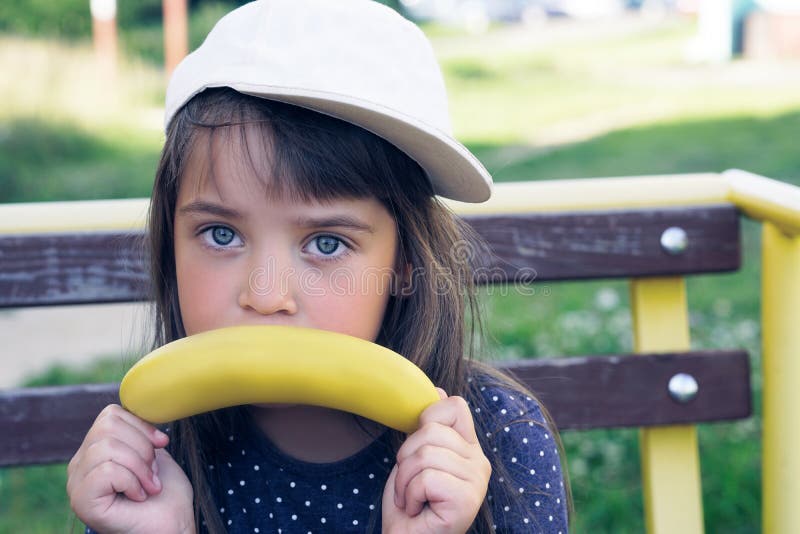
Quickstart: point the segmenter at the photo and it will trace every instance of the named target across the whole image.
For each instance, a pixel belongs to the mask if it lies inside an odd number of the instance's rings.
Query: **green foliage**
[[[0,532],[9,533],[16,532],[29,534],[46,534],[72,532],[80,533],[84,531],[84,526],[74,515],[70,509],[65,489],[66,483],[66,465],[58,464],[43,466],[10,468],[0,469]]]
[[[149,196],[153,175],[158,159],[157,146],[153,143],[136,143],[136,135],[126,131],[87,132],[74,125],[61,124],[35,119],[16,119],[0,127],[0,202],[35,201],[49,199],[69,200],[142,197]]]
[[[21,386],[25,387],[58,386],[74,384],[99,383],[119,382],[132,363],[126,359],[112,358],[102,358],[89,365],[77,367],[72,365],[58,364],[52,366],[41,373],[25,381]]]
[[[117,26],[123,29],[129,26],[145,26],[159,23],[162,20],[163,12],[162,8],[163,0],[117,0]]]
[[[120,33],[122,45],[128,54],[139,57],[157,65],[162,65],[164,60],[163,39],[163,26],[160,15],[146,24],[131,24],[123,28]],[[208,33],[219,19],[234,7],[235,2],[208,1],[193,7],[189,14],[189,51],[194,50],[202,43]]]
[[[644,523],[640,465],[638,459],[638,434],[636,430],[623,429],[619,430],[598,430],[564,433],[562,438],[568,460],[575,511],[572,531],[578,533],[624,533],[644,532]]]
[[[21,34],[76,39],[87,39],[91,38],[92,24],[89,0],[27,0],[23,2],[9,1],[0,3],[0,31]],[[117,0],[117,27],[120,32],[134,31],[149,26],[162,24],[162,0]],[[195,0],[190,2],[190,12],[206,9],[210,5],[220,6],[225,12],[247,2],[240,0]]]
[[[88,0],[28,0],[24,1],[6,1],[0,3],[0,31],[34,35],[47,35],[71,38],[91,35],[91,17]]]

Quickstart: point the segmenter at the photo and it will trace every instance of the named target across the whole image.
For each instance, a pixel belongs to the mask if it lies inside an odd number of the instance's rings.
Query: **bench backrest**
[[[471,226],[491,245],[492,250],[477,259],[476,281],[480,284],[508,284],[534,293],[541,282],[573,279],[662,277],[737,270],[740,264],[739,211],[729,203],[685,208],[638,209],[541,214],[521,213],[464,216]],[[622,354],[553,359],[531,359],[497,363],[531,387],[549,408],[560,429],[578,429],[681,424],[742,418],[751,414],[748,354],[739,350],[705,352],[662,352],[629,358]],[[142,232],[94,231],[0,235],[0,307],[46,306],[91,303],[140,301],[147,298],[146,262],[141,250]],[[73,454],[97,413],[108,402],[118,402],[116,384],[14,389],[0,392],[0,466],[64,461]],[[677,402],[668,389],[671,378],[683,372],[703,385],[689,402]],[[683,250],[673,250],[665,240],[666,229],[681,229],[690,244]]]

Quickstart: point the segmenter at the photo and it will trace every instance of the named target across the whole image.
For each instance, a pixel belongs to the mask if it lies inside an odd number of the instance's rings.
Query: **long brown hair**
[[[426,175],[416,162],[391,144],[358,126],[296,106],[240,94],[228,88],[209,89],[191,99],[175,116],[169,126],[152,193],[148,227],[155,320],[153,348],[185,336],[179,307],[173,245],[173,219],[180,181],[191,154],[214,135],[240,136],[244,162],[253,166],[256,176],[271,176],[266,185],[277,193],[301,200],[375,197],[396,220],[399,242],[398,265],[413,267],[402,291],[390,298],[376,342],[404,355],[422,369],[434,383],[449,393],[463,396],[472,405],[479,406],[483,399],[467,378],[476,375],[490,377],[509,388],[532,395],[523,386],[475,361],[481,344],[483,330],[471,265],[460,252],[465,246],[484,253],[489,250],[476,234],[438,200]],[[194,487],[196,525],[203,523],[210,533],[225,532],[204,471],[204,454],[214,447],[215,436],[226,435],[222,430],[242,413],[229,409],[173,422],[170,428],[170,451],[186,471]],[[258,161],[250,156],[244,126],[259,128],[260,138],[268,147],[269,161]],[[476,532],[491,532],[493,527],[489,504],[486,499],[472,529]],[[485,443],[481,444],[496,473],[503,468],[500,457]],[[397,432],[391,439],[395,452],[404,437]],[[483,441],[488,430],[477,420],[478,437]],[[495,497],[514,500],[514,490]],[[422,271],[436,276],[412,276]]]

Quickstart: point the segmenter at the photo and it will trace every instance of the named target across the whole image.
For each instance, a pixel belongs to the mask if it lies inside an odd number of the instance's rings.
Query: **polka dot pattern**
[[[314,464],[298,461],[284,454],[253,427],[240,429],[225,437],[222,450],[209,459],[206,473],[212,483],[212,494],[228,533],[365,532],[374,525],[380,525],[381,498],[386,480],[394,462],[387,435],[382,436],[362,451],[342,461],[328,464]],[[512,393],[495,385],[481,384],[476,378],[472,385],[482,398],[482,406],[470,406],[474,418],[481,423],[485,449],[496,451],[504,460],[502,466],[494,466],[488,494],[496,532],[553,534],[567,531],[566,503],[558,453],[551,432],[545,424],[539,405],[529,397]]]
[[[227,447],[209,464],[207,474],[216,481],[213,495],[228,533],[325,532],[365,532],[373,520],[380,524],[380,500],[386,480],[393,464],[387,435],[382,436],[361,452],[340,462],[325,464],[315,464],[299,461],[286,455],[254,428],[249,428],[228,437]]]
[[[567,516],[559,454],[538,403],[530,397],[515,395],[495,386],[484,385],[480,391],[485,405],[493,409],[493,418],[486,420],[487,434],[491,435],[488,445],[506,459],[501,468],[494,467],[489,489],[496,532],[531,532],[551,534],[567,531]]]

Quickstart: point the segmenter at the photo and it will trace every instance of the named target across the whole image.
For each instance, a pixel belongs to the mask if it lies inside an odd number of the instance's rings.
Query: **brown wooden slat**
[[[688,208],[635,210],[564,214],[538,214],[475,216],[468,218],[469,223],[491,244],[495,258],[481,257],[477,281],[501,282],[527,282],[533,269],[536,281],[679,275],[737,270],[740,265],[739,213],[731,204]],[[681,227],[688,234],[688,247],[681,255],[670,255],[661,248],[660,239],[664,230],[671,227]]]
[[[530,388],[550,411],[559,429],[586,429],[679,424],[728,420],[748,417],[751,413],[750,367],[747,353],[743,351],[702,351],[686,353],[524,360],[498,366],[509,371]],[[673,400],[668,393],[669,379],[678,373],[688,373],[696,379],[699,385],[699,392],[692,401],[682,404]]]
[[[147,296],[148,274],[146,270],[145,257],[141,250],[141,235],[109,232],[0,236],[0,307],[78,304],[83,303],[106,303],[144,300]]]
[[[740,264],[739,215],[732,205],[672,209],[657,209],[561,214],[532,214],[472,216],[464,218],[491,244],[493,256],[462,245],[451,253],[473,256],[479,265],[476,275],[478,283],[527,283],[551,280],[676,275],[737,270]],[[135,246],[137,235],[111,233],[77,233],[0,237],[0,307],[8,307],[146,300],[147,277],[145,258]],[[679,226],[688,233],[689,245],[683,255],[671,256],[660,248],[660,235],[669,226]]]
[[[0,391],[0,466],[52,463],[69,460],[79,446],[91,424],[104,406],[113,402],[118,403],[118,384],[89,384],[72,386],[21,388]]]
[[[511,371],[534,390],[550,411],[561,430],[675,424],[744,418],[751,414],[748,357],[744,351],[695,353],[524,360],[503,363],[500,367]],[[66,461],[72,456],[95,417],[106,403],[118,402],[118,384],[28,388],[0,391],[0,466]],[[668,379],[678,372],[691,373],[701,385],[697,397],[687,404],[678,404],[669,397],[667,387]]]

